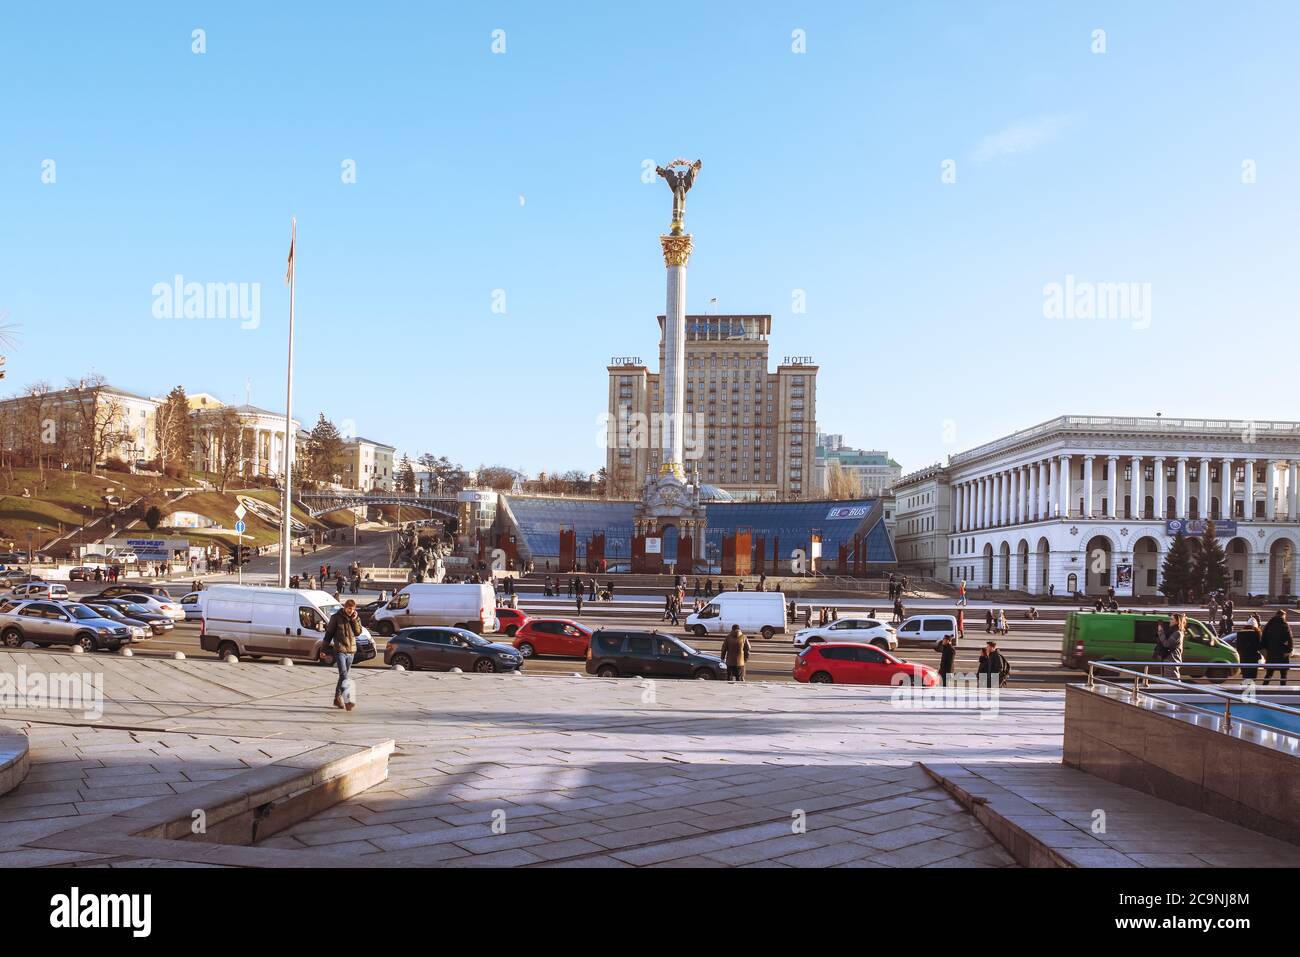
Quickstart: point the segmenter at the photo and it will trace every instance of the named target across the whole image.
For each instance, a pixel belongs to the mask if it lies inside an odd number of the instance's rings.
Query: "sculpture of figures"
[[[666,167],[656,167],[656,173],[666,181],[673,193],[673,212],[671,230],[671,235],[681,235],[683,231],[686,193],[692,188],[695,177],[702,165],[700,159],[691,164],[680,158],[674,160]]]

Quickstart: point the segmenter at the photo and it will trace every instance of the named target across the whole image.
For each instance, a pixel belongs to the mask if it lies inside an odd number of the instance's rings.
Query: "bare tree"
[[[853,475],[845,470],[838,459],[829,459],[827,463],[827,494],[830,499],[839,500],[844,500],[856,498],[860,495],[860,488]]]
[[[71,412],[68,424],[72,426],[71,437],[75,437],[77,449],[82,453],[90,474],[97,474],[98,463],[130,438],[123,425],[123,407],[121,401],[107,389],[104,377],[96,373],[79,380],[69,380],[68,393]]]

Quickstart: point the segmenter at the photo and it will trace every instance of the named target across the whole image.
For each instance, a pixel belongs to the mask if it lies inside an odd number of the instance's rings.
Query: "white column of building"
[[[1059,457],[1059,463],[1057,473],[1059,481],[1057,490],[1058,495],[1059,517],[1064,518],[1070,517],[1070,489],[1071,483],[1070,466],[1071,458],[1069,454],[1064,454]]]
[[[1221,463],[1221,470],[1222,487],[1220,508],[1221,512],[1219,516],[1223,519],[1233,519],[1235,514],[1234,504],[1235,496],[1235,478],[1234,474],[1235,460],[1230,458],[1224,458]]]
[[[1277,514],[1277,498],[1276,494],[1277,478],[1277,468],[1278,464],[1276,460],[1269,459],[1266,463],[1265,484],[1265,513],[1267,521],[1275,521]]]
[[[988,529],[993,526],[994,506],[994,481],[992,476],[986,476],[984,479],[984,497],[985,501],[984,514],[984,528]]]
[[[1287,488],[1288,504],[1287,517],[1289,521],[1295,521],[1297,517],[1297,460],[1291,459],[1288,464],[1287,480],[1288,484]]]
[[[959,515],[959,527],[958,531],[963,532],[969,531],[970,503],[970,483],[964,482],[959,485],[961,492],[961,505]]]
[[[1198,506],[1199,518],[1204,519],[1209,517],[1212,492],[1210,481],[1211,459],[1202,456],[1199,461],[1199,488],[1198,493],[1199,501]]]
[[[1162,520],[1166,519],[1167,489],[1166,470],[1163,457],[1155,457],[1153,463],[1154,487],[1153,491],[1154,507],[1154,514],[1157,519]]]
[[[1007,525],[1009,521],[1010,479],[1010,473],[1005,471],[999,474],[999,491],[998,504],[999,518],[998,525],[1003,526]]]
[[[973,501],[974,509],[973,524],[972,526],[974,530],[980,530],[984,528],[984,513],[986,502],[984,479],[981,478],[974,481],[974,492]]]
[[[1019,524],[1029,523],[1032,507],[1031,488],[1032,470],[1030,466],[1022,465],[1019,470],[1020,501],[1019,512]]]
[[[251,430],[252,432],[252,467],[254,476],[260,475],[261,471],[260,467],[261,463],[261,430],[255,428]]]
[[[1018,467],[1012,471],[1012,497],[1011,524],[1018,525],[1023,522],[1022,507],[1023,483],[1023,470]]]
[[[1027,521],[1032,522],[1041,518],[1041,468],[1041,461],[1028,465],[1028,479],[1029,483],[1027,507]]]
[[[1184,519],[1188,518],[1187,457],[1181,455],[1176,461],[1176,514],[1173,518]]]
[[[1090,520],[1093,516],[1093,504],[1094,482],[1093,469],[1094,455],[1084,455],[1083,504],[1082,516]]]
[[[1037,516],[1040,521],[1048,518],[1049,486],[1048,464],[1044,461],[1040,460],[1037,467],[1038,477],[1037,510]]]
[[[992,477],[993,489],[991,527],[999,527],[1002,523],[1003,477],[1002,473],[997,473]]]
[[[1131,460],[1131,467],[1132,477],[1130,483],[1131,513],[1135,519],[1141,519],[1145,517],[1143,508],[1144,504],[1144,489],[1143,484],[1144,480],[1141,456],[1133,456]]]
[[[1245,479],[1243,516],[1245,521],[1252,521],[1254,517],[1254,487],[1255,473],[1257,460],[1248,458],[1245,462]]]
[[[1107,488],[1108,494],[1108,506],[1107,517],[1113,519],[1119,517],[1119,510],[1117,501],[1118,483],[1118,468],[1119,456],[1110,454],[1107,458],[1108,468]]]

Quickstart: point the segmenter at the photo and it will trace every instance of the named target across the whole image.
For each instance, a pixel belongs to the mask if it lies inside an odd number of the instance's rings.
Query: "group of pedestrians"
[[[988,640],[979,657],[976,674],[977,682],[981,687],[1006,687],[1011,671],[1011,667],[1008,657],[999,649],[996,641]],[[954,684],[955,664],[957,644],[956,636],[946,634],[937,644],[936,649],[940,655],[938,669],[941,685],[948,686]]]
[[[997,610],[996,615],[992,609],[988,609],[985,616],[986,624],[986,633],[1007,636],[1009,633],[1009,625],[1005,610],[1001,609]]]
[[[1245,625],[1236,632],[1236,646],[1240,659],[1243,680],[1255,681],[1258,672],[1257,666],[1262,652],[1265,665],[1288,665],[1293,648],[1293,640],[1285,609],[1278,609],[1266,625],[1261,626],[1258,615],[1252,614]],[[1276,671],[1280,685],[1287,685],[1287,668],[1267,667],[1262,683],[1268,685],[1272,680]]]

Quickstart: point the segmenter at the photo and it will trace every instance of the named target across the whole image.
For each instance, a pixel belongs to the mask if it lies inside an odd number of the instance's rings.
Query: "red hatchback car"
[[[494,609],[498,622],[498,631],[512,638],[530,620],[524,612],[506,607],[498,607]]]
[[[590,644],[592,631],[575,622],[565,619],[529,619],[514,637],[513,645],[525,659],[540,655],[585,658]]]
[[[873,646],[839,642],[810,645],[797,655],[793,676],[799,682],[880,685],[915,684],[930,687],[940,684],[938,672],[927,665],[906,662],[885,651]]]

